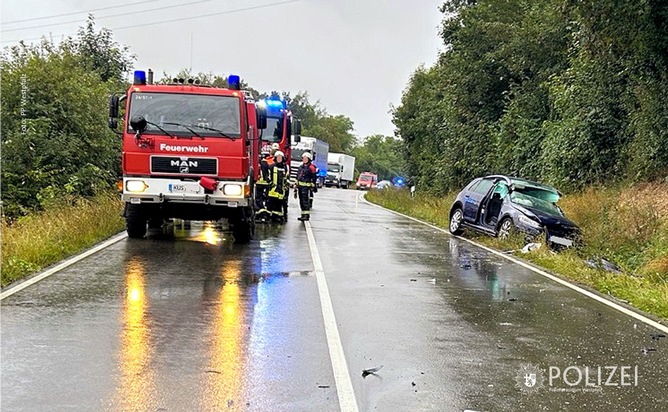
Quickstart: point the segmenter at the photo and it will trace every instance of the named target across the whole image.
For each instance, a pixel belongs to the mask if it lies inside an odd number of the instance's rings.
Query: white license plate
[[[552,236],[549,240],[554,243],[557,244],[568,247],[570,247],[574,244],[572,240],[560,237]]]
[[[169,184],[168,188],[170,193],[201,193],[202,187],[197,183],[179,183],[177,184]]]

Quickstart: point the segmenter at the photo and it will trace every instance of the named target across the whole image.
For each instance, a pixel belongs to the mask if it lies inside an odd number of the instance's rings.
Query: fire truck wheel
[[[248,219],[237,219],[232,224],[232,229],[233,235],[235,239],[235,243],[240,244],[244,244],[248,243],[253,239],[254,231],[255,227],[254,222]]]
[[[132,207],[128,207],[126,214],[126,228],[129,238],[142,238],[146,235],[147,229],[147,220],[141,215],[140,211]]]
[[[132,218],[128,217],[126,220],[126,227],[127,233],[129,238],[142,238],[146,235],[147,229],[147,224],[146,220],[142,219]]]

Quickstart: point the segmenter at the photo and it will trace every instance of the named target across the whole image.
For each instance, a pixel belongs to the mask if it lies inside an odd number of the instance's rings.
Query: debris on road
[[[650,352],[655,352],[658,350],[655,348],[643,348],[641,352],[646,355]]]
[[[375,374],[380,370],[382,369],[384,365],[381,365],[381,366],[373,368],[368,369],[364,369],[362,373],[362,377],[364,378],[367,376],[371,374]]]
[[[330,385],[318,385],[318,388],[324,388],[322,389],[326,388],[330,388]]]
[[[666,338],[666,336],[665,334],[653,333],[654,334],[650,334],[652,340],[660,340],[662,338]]]
[[[585,263],[592,268],[600,270],[603,270],[617,274],[622,274],[623,272],[619,266],[612,262],[604,258],[593,258],[595,259],[585,260]]]
[[[537,250],[541,248],[541,244],[539,243],[528,243],[521,249],[521,253],[523,253],[525,254],[535,250]]]

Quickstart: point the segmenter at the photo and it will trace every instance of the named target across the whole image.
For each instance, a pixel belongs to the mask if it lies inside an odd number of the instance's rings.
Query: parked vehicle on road
[[[319,188],[323,187],[327,173],[327,167],[329,147],[329,143],[313,137],[301,136],[300,142],[296,142],[292,147],[290,166],[290,175],[292,183],[296,182],[297,172],[302,163],[302,156],[304,152],[310,152],[312,156],[312,161],[318,170],[318,178],[316,183]]]
[[[515,230],[524,233],[532,238],[545,233],[548,244],[565,247],[572,246],[579,233],[579,227],[567,218],[557,203],[561,196],[560,192],[553,187],[523,179],[500,175],[492,175],[472,180],[457,196],[450,210],[449,217],[449,229],[452,234],[460,235],[465,227],[494,236],[505,237]]]
[[[385,189],[393,186],[392,182],[388,180],[383,180],[379,182],[378,182],[375,188],[378,189]]]
[[[362,172],[359,176],[356,185],[358,190],[367,190],[376,187],[377,183],[377,175],[369,172]]]
[[[228,89],[196,84],[193,80],[171,84],[153,84],[152,73],[138,70],[134,72],[134,82],[122,96],[112,95],[109,102],[109,125],[113,130],[118,127],[120,105],[125,104],[124,127],[122,133],[122,170],[123,176],[121,197],[125,205],[124,212],[128,237],[133,238],[144,238],[148,228],[160,228],[165,221],[172,219],[215,221],[223,218],[227,219],[237,243],[249,243],[253,236],[255,199],[253,187],[259,173],[259,132],[267,127],[267,111],[256,105],[255,101],[242,91],[239,76],[230,76]]]
[[[325,186],[329,187],[334,186],[348,189],[353,179],[355,167],[355,157],[341,153],[332,153],[330,152],[328,156],[327,165],[327,175],[325,179]]]

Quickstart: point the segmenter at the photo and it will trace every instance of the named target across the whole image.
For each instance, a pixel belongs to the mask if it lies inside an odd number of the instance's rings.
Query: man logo
[[[538,366],[530,364],[522,364],[517,372],[516,381],[516,386],[525,392],[533,393],[538,391],[543,386],[544,382],[543,371]]]
[[[198,163],[197,161],[189,160],[185,157],[183,157],[179,160],[171,160],[170,162],[170,166],[177,167],[179,167],[179,172],[182,173],[189,173],[190,171],[190,167],[198,167]]]

